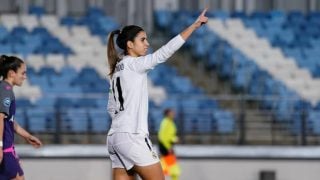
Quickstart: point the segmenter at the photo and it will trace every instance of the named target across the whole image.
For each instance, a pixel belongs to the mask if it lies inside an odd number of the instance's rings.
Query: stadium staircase
[[[241,116],[239,107],[243,106],[239,100],[241,94],[233,89],[231,84],[228,80],[221,78],[215,70],[211,70],[206,68],[202,60],[198,59],[192,55],[188,49],[182,48],[173,55],[173,57],[166,62],[177,69],[178,73],[189,78],[195,85],[203,89],[206,94],[220,98],[219,105],[224,108],[229,110],[238,115]],[[277,124],[272,124],[272,117],[269,115],[258,110],[259,104],[247,101],[243,101],[245,108],[240,110],[244,110],[245,120],[244,125],[246,130],[244,136],[245,142],[236,138],[235,136],[224,137],[225,143],[235,143],[258,144],[292,144],[295,140],[287,131],[283,131],[282,127],[277,126]],[[155,49],[159,48],[168,41],[168,34],[162,31],[155,30],[151,39],[151,46]],[[215,141],[215,137],[211,137],[211,141]],[[241,125],[240,121],[235,124]],[[235,121],[239,121],[238,117]],[[239,132],[237,132],[239,137]]]

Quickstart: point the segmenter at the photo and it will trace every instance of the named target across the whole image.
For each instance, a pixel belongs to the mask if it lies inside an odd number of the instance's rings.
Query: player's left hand
[[[32,145],[33,147],[38,148],[42,146],[42,142],[36,137],[31,135],[32,136],[30,136],[27,138],[25,139],[29,142],[28,143]]]
[[[208,9],[209,8],[205,8],[197,19],[194,23],[195,27],[198,28],[202,25],[207,23],[208,19],[207,15],[206,17],[205,14]]]

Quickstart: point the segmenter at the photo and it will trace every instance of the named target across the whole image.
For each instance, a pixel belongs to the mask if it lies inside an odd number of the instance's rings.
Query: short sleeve
[[[9,90],[4,89],[6,88],[1,87],[0,92],[0,113],[4,113],[7,117],[8,116],[10,112],[9,113],[10,109],[10,106],[12,102],[12,100],[11,96],[12,92]]]

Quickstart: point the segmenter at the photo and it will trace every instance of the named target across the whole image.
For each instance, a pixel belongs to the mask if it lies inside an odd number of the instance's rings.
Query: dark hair
[[[19,69],[24,62],[20,59],[19,58],[14,56],[10,56],[2,55],[0,58],[0,79],[2,76],[2,79],[6,79],[8,74],[9,70],[13,70],[15,73]]]
[[[174,111],[173,110],[169,108],[168,108],[164,110],[163,114],[164,116],[168,116],[170,112]]]
[[[115,30],[113,31],[109,34],[107,52],[108,56],[108,60],[110,71],[109,75],[112,76],[115,70],[116,65],[117,63],[120,59],[120,57],[119,57],[114,44],[114,35],[117,34],[116,42],[117,46],[123,50],[125,55],[129,54],[128,53],[127,48],[127,43],[128,41],[132,41],[133,42],[135,37],[136,37],[139,32],[144,31],[141,27],[134,25],[128,25],[130,26],[125,26],[121,31],[119,30]]]

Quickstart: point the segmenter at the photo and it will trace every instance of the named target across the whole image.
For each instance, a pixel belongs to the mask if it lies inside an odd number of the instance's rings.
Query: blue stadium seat
[[[100,132],[106,133],[109,128],[111,124],[111,119],[106,110],[104,107],[100,107],[102,108],[93,109],[89,109],[89,118],[91,122],[92,130],[93,132],[98,133],[102,133]]]
[[[30,6],[28,12],[30,13],[28,14],[36,15],[38,18],[45,14],[45,9],[43,7],[37,6]]]
[[[8,44],[1,44],[0,47],[0,53],[3,54],[13,54],[13,49],[12,45]]]
[[[51,98],[47,97],[45,98],[41,98],[37,100],[34,104],[35,106],[39,108],[42,107],[54,107],[54,105],[56,100],[55,98]]]
[[[82,99],[78,99],[76,102],[76,107],[85,108],[96,108],[97,106],[96,99],[86,98],[80,98]]]
[[[53,119],[55,119],[56,118],[52,115],[53,113],[50,114],[47,109],[41,108],[30,108],[32,109],[27,109],[27,116],[29,124],[30,124],[29,129],[33,132],[49,132],[53,130]]]
[[[1,25],[0,26],[0,41],[1,43],[3,39],[8,36],[9,33],[7,29],[5,29],[7,28]]]
[[[72,26],[76,25],[76,19],[75,18],[68,16],[64,16],[66,17],[62,17],[60,21],[60,24],[64,26],[67,26],[68,28],[72,28]]]
[[[29,99],[23,98],[18,98],[20,99],[16,99],[16,104],[17,108],[24,108],[33,106],[33,105]]]
[[[66,115],[63,119],[64,128],[72,132],[78,133],[83,132],[81,133],[89,131],[88,130],[88,110],[84,108],[70,108],[66,111]]]
[[[98,7],[92,6],[90,7],[89,7],[87,11],[86,16],[91,17],[98,17],[105,16],[104,10]]]
[[[217,10],[213,12],[212,11],[213,17],[218,18],[224,20],[230,17],[229,13],[225,11],[221,10]]]
[[[181,131],[185,133],[204,134],[213,133],[214,131],[214,125],[212,119],[209,115],[206,114],[190,112],[190,113],[184,115],[182,119],[183,121],[182,126],[183,124],[182,129]]]
[[[177,113],[180,109],[180,106],[179,99],[178,99],[173,96],[169,97],[165,100],[162,102],[160,107],[163,109],[168,108],[174,109]]]
[[[320,135],[320,111],[309,111],[309,113],[307,117],[307,124],[309,125],[308,127],[311,131],[312,134],[316,135]]]
[[[231,12],[231,16],[230,14],[231,18],[236,18],[245,19],[247,16],[245,12],[243,11],[235,11]]]
[[[18,122],[18,123],[21,127],[26,128],[26,123],[27,119],[26,114],[26,110],[22,108],[18,108],[16,111],[15,116],[15,121]]]
[[[158,132],[160,127],[160,124],[163,118],[163,109],[155,108],[150,108],[148,118],[149,116],[149,128],[150,132]]]
[[[173,13],[167,10],[158,10],[154,12],[154,16],[156,20],[155,21],[157,28],[163,29],[167,29],[169,26],[170,25]]]
[[[216,125],[217,132],[220,133],[225,134],[229,133],[233,133],[235,129],[235,120],[231,112],[226,111],[222,110],[215,110],[213,113],[213,117],[215,121]]]
[[[56,98],[55,104],[54,104],[56,108],[64,109],[65,108],[70,108],[75,107],[77,103],[76,104],[75,100],[68,98]]]

